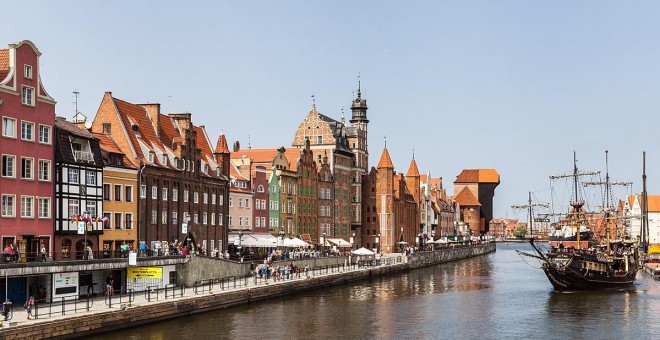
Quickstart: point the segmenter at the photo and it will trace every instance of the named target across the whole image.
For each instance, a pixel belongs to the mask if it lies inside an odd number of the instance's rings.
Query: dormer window
[[[25,65],[24,70],[24,77],[27,79],[32,79],[32,67],[29,65]]]
[[[161,163],[165,165],[166,163],[167,165],[167,158],[166,154],[162,154],[161,159]]]
[[[148,157],[148,161],[151,163],[155,162],[154,161],[154,153],[153,151],[149,151],[147,157]]]

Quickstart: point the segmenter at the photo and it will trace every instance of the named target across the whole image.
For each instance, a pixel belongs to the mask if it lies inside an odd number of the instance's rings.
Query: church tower
[[[366,174],[369,170],[368,155],[368,145],[367,141],[368,129],[368,125],[369,121],[367,117],[367,112],[368,108],[366,99],[362,98],[360,79],[358,83],[357,97],[352,102],[351,109],[352,113],[350,121],[352,127],[356,128],[357,136],[357,140],[354,145],[351,145],[352,150],[356,155],[356,163],[357,167],[362,169],[362,174]]]

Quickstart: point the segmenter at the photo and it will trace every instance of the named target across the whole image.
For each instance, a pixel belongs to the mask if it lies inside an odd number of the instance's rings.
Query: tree
[[[515,237],[520,238],[524,238],[527,233],[527,229],[525,225],[521,224],[517,226],[513,233]]]

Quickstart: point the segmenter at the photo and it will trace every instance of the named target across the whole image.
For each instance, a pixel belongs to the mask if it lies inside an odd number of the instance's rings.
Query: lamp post
[[[378,233],[375,239],[376,247],[377,254],[378,253],[380,253],[380,233]]]
[[[241,241],[243,234],[242,229],[238,234],[238,247],[237,245],[238,253],[239,257],[241,262],[244,262],[242,261],[243,259],[241,253]]]

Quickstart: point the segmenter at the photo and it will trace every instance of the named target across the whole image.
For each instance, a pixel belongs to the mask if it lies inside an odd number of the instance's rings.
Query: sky
[[[349,120],[351,100],[360,80],[363,95],[368,102],[370,164],[376,166],[386,141],[396,171],[406,173],[413,155],[421,172],[442,178],[449,194],[453,194],[453,182],[462,169],[495,168],[502,178],[494,197],[494,216],[527,219],[525,212],[510,209],[512,205],[525,204],[531,191],[534,202],[555,202],[566,189],[553,189],[548,176],[572,171],[574,150],[581,170],[605,171],[605,150],[609,150],[609,173],[614,180],[634,182],[632,187],[615,190],[616,199],[642,191],[642,151],[647,151],[648,194],[660,194],[660,114],[660,2],[654,1],[249,1],[22,1],[4,2],[0,46],[26,39],[35,43],[41,52],[41,76],[45,89],[57,100],[56,113],[70,119],[75,112],[73,91],[79,92],[78,110],[93,120],[105,91],[111,91],[114,97],[134,103],[160,103],[163,113],[191,112],[196,125],[204,125],[213,144],[222,131],[230,144],[238,139],[243,147],[263,148],[290,147],[297,127],[308,114],[314,96],[318,112],[339,120],[343,112]]]

